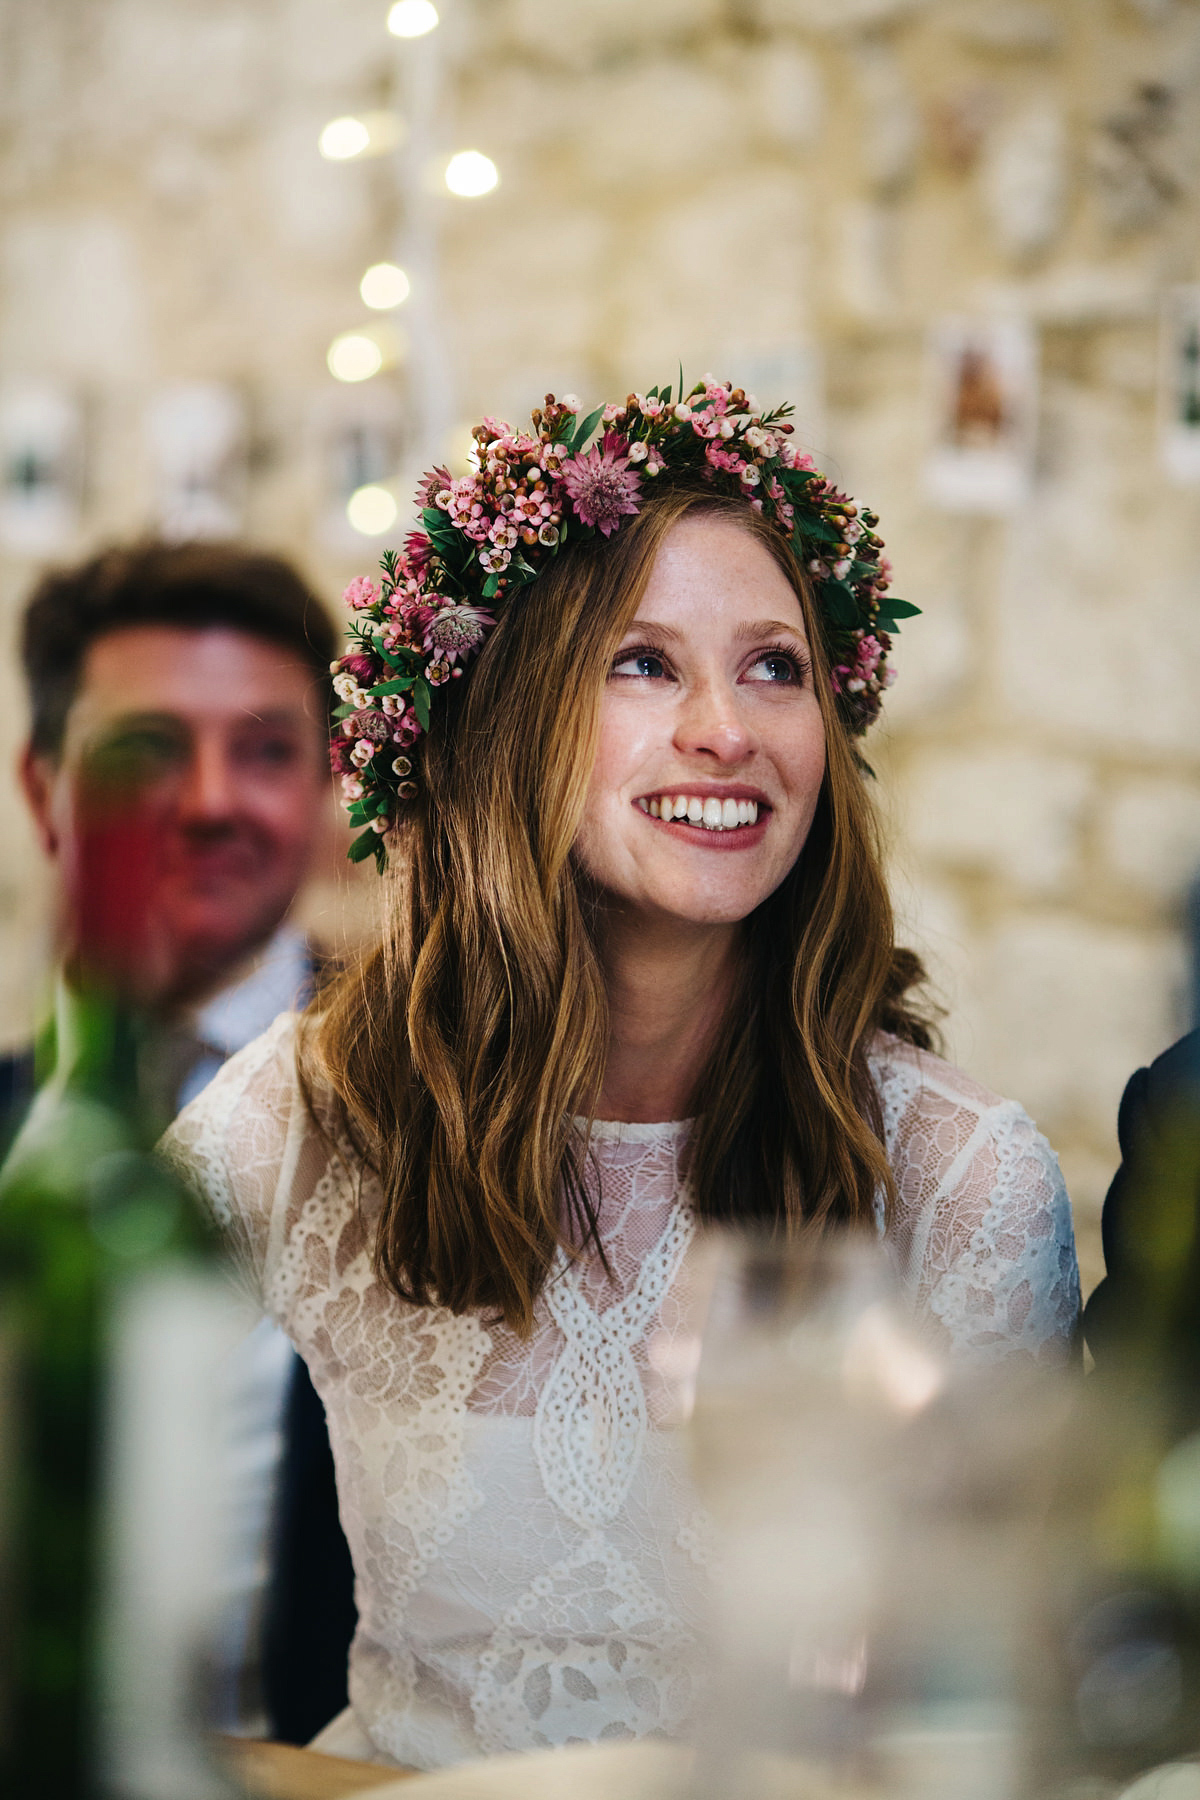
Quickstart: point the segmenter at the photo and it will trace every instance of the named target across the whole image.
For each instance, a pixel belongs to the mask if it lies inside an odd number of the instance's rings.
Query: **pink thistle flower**
[[[459,657],[469,655],[478,649],[495,622],[494,616],[485,609],[455,602],[434,615],[425,632],[424,649],[434,651],[450,665]]]
[[[347,726],[351,727],[351,734],[369,745],[386,741],[390,735],[391,727],[390,722],[381,710],[373,707],[361,710],[343,722],[343,730]]]
[[[433,546],[428,536],[424,532],[414,531],[405,536],[405,561],[409,570],[417,574],[426,567],[432,555]]]
[[[618,528],[621,517],[638,513],[639,474],[630,467],[626,440],[615,433],[606,433],[600,445],[572,458],[562,465],[562,479],[582,524],[597,527],[607,538]]]
[[[343,602],[349,609],[357,611],[364,610],[372,606],[378,598],[380,590],[372,580],[365,576],[359,576],[350,582],[343,592]]]
[[[424,475],[418,485],[417,492],[418,501],[421,507],[432,507],[439,504],[437,496],[452,487],[452,475],[446,467],[438,466]]]

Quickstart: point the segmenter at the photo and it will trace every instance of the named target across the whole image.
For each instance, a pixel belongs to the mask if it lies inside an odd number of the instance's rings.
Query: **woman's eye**
[[[747,670],[746,680],[801,685],[804,677],[804,667],[794,655],[779,651],[762,653]]]
[[[667,673],[665,663],[661,655],[653,651],[642,649],[627,652],[620,656],[614,664],[611,672],[615,675],[630,678],[661,679]]]

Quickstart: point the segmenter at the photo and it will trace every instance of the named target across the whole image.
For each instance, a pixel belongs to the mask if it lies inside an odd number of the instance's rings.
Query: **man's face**
[[[88,650],[57,761],[26,752],[22,778],[46,851],[57,862],[68,888],[80,865],[81,799],[91,778],[114,772],[156,819],[157,863],[154,898],[155,973],[148,985],[162,1001],[183,1000],[218,986],[242,958],[260,946],[280,923],[307,871],[326,808],[328,784],[322,695],[310,665],[285,648],[227,627],[193,629],[151,624],[117,628],[96,640]]]

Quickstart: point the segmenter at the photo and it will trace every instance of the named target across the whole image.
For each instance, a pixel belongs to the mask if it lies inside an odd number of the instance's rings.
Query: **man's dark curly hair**
[[[193,630],[230,628],[281,646],[309,665],[329,696],[329,664],[338,652],[338,634],[326,609],[293,568],[282,559],[260,551],[223,544],[170,545],[151,541],[128,547],[109,548],[79,566],[45,574],[26,606],[21,629],[21,655],[32,711],[31,744],[36,752],[56,758],[61,752],[67,716],[79,689],[84,660],[92,643],[108,633],[128,626],[163,625]]]

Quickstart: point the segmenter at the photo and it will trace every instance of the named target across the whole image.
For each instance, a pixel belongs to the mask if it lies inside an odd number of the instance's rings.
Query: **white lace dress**
[[[295,1018],[286,1015],[223,1069],[167,1134],[166,1151],[228,1233],[257,1305],[280,1324],[304,1357],[326,1409],[360,1617],[349,1664],[353,1726],[334,1741],[344,1751],[429,1769],[478,1755],[557,1743],[683,1732],[692,1710],[705,1532],[647,1347],[678,1324],[678,1272],[694,1226],[680,1167],[686,1124],[598,1125],[592,1147],[601,1182],[600,1226],[612,1277],[594,1259],[562,1264],[543,1292],[530,1341],[479,1317],[404,1305],[372,1275],[371,1243],[380,1194],[369,1178],[355,1182],[312,1125],[295,1076]],[[900,1203],[888,1234],[904,1277],[935,1332],[964,1353],[1064,1356],[1080,1298],[1069,1205],[1054,1154],[1019,1105],[998,1100],[941,1061],[881,1037],[873,1060]]]

